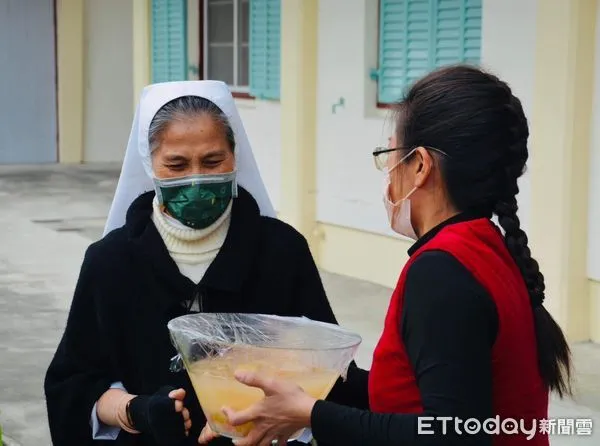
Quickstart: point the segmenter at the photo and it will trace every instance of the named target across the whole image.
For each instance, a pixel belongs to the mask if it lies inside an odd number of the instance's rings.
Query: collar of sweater
[[[220,218],[210,226],[204,229],[193,229],[186,226],[164,212],[163,208],[155,196],[153,204],[152,220],[165,244],[171,256],[176,263],[196,264],[209,263],[215,258],[224,242],[230,225],[232,202]]]

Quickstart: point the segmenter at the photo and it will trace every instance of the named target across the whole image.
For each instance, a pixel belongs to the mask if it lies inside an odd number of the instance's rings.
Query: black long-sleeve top
[[[418,416],[454,416],[464,420],[475,418],[481,421],[493,417],[492,396],[492,348],[498,329],[498,318],[495,305],[490,295],[465,267],[449,254],[439,251],[428,251],[419,255],[407,272],[401,328],[402,338],[420,390],[424,414],[380,414],[324,401],[317,402],[312,413],[312,430],[317,441],[332,445],[380,446],[463,445],[487,446],[492,444],[492,438],[486,434],[457,436],[449,424],[445,436],[439,423],[423,427],[436,433],[419,435]],[[446,225],[472,218],[467,215],[460,215],[449,220],[422,237],[409,251],[410,256]],[[363,381],[362,386],[367,386],[368,374],[355,374],[354,379]]]

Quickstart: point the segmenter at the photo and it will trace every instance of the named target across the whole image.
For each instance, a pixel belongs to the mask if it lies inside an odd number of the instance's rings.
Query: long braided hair
[[[519,99],[513,95],[508,85],[493,75],[475,67],[459,65],[438,69],[415,83],[399,105],[398,136],[406,147],[430,146],[439,148],[450,156],[438,158],[448,195],[454,206],[461,211],[477,209],[496,214],[504,233],[505,244],[522,274],[528,290],[534,316],[540,373],[547,387],[561,396],[571,393],[571,359],[569,347],[561,329],[543,305],[545,296],[544,278],[528,246],[528,237],[519,224],[517,197],[519,191],[518,180],[524,172],[529,153],[527,143],[529,135],[528,123]]]

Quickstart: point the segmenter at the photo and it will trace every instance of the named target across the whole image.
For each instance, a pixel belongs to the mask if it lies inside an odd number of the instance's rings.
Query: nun
[[[55,446],[117,445],[174,446],[195,444],[206,421],[186,372],[171,372],[172,358],[176,356],[166,324],[172,318],[196,312],[231,312],[302,316],[325,322],[337,323],[305,238],[293,228],[277,219],[230,91],[224,83],[216,81],[187,81],[151,85],[145,88],[137,108],[119,181],[102,239],[92,244],[85,253],[62,339],[48,369],[44,384],[51,437]],[[346,382],[339,380],[330,395],[331,401],[365,408],[369,405],[366,389],[367,374],[352,364]],[[219,438],[210,443],[217,445],[231,444],[231,440]]]

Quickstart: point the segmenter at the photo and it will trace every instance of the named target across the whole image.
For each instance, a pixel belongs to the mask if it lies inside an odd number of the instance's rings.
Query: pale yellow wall
[[[131,98],[133,94],[133,77],[132,54],[133,41],[132,26],[132,3],[119,0],[85,0],[85,69],[84,150],[83,159],[85,163],[104,162],[121,162],[124,156],[133,117]]]
[[[316,117],[318,0],[286,0],[281,3],[281,115],[282,140],[281,165],[281,194],[279,212],[282,218],[297,228],[311,242],[315,228],[316,202],[315,196],[316,180]]]
[[[590,298],[590,337],[593,342],[600,343],[600,282],[589,280]]]
[[[58,99],[59,155],[59,163],[79,163],[84,161],[84,152],[86,111],[85,106],[86,98],[85,94],[86,86],[92,79],[86,77],[86,58],[94,56],[86,51],[85,0],[57,0],[57,45]],[[133,10],[132,26],[133,40],[133,57],[128,58],[132,66],[133,100],[136,105],[140,92],[150,81],[150,0],[132,0]],[[126,124],[130,126],[130,118]],[[92,123],[97,124],[96,119]]]
[[[349,276],[393,288],[396,284],[402,267],[408,258],[407,251],[412,243],[399,239],[334,225],[320,223],[315,234],[319,266],[330,272]]]
[[[84,0],[57,0],[56,5],[57,29],[57,56],[58,90],[57,95],[58,103],[59,163],[80,163],[83,158],[83,144],[84,88]]]
[[[590,306],[589,281],[587,277],[587,228],[588,164],[590,144],[596,7],[596,0],[545,0],[538,3],[537,20],[536,72],[534,86],[534,102],[532,118],[532,160],[529,166],[532,181],[531,190],[532,200],[530,237],[534,255],[538,258],[546,280],[546,306],[573,341],[590,339]]]
[[[133,36],[133,94],[134,110],[137,105],[141,93],[144,87],[150,83],[151,77],[151,65],[150,50],[151,46],[150,27],[151,11],[150,0],[133,0],[133,24],[132,28]]]

